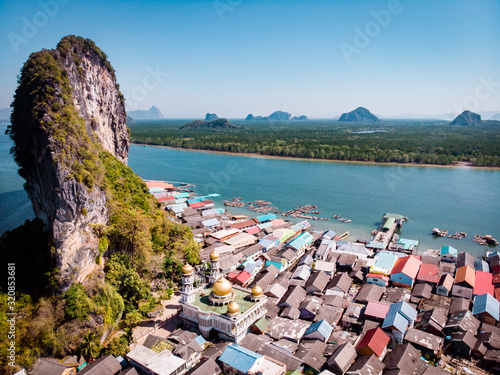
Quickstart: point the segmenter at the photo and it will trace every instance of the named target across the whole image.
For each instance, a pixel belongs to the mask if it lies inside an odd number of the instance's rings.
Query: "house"
[[[358,303],[350,302],[346,308],[341,320],[342,327],[345,329],[349,328],[352,330],[358,331],[362,328],[364,320],[362,317],[362,313],[364,305]]]
[[[377,255],[375,263],[370,269],[370,273],[385,275],[387,276],[391,274],[392,269],[396,262],[399,257],[399,253],[397,253],[386,251],[380,251]]]
[[[314,293],[322,293],[325,288],[329,282],[330,280],[330,276],[324,272],[322,271],[316,271],[311,274],[311,275],[308,280],[307,279],[305,290],[306,288],[307,293],[311,294]]]
[[[76,366],[68,366],[58,362],[44,358],[41,358],[36,364],[32,373],[34,375],[75,375],[77,371]],[[118,364],[119,365],[118,361],[116,361]]]
[[[439,310],[443,314],[447,316],[449,315],[449,310],[451,302],[451,298],[438,295],[432,294],[430,299],[422,299],[419,303],[418,307],[419,311],[424,311],[434,309]]]
[[[121,364],[116,358],[111,355],[109,355],[100,358],[88,365],[78,372],[78,374],[89,375],[114,375],[118,373],[122,368]]]
[[[388,286],[389,282],[389,277],[381,274],[369,273],[368,272],[366,279],[366,283],[369,284],[373,284],[378,285],[384,287]]]
[[[476,318],[473,315],[470,311],[466,310],[461,310],[463,311],[458,311],[451,314],[443,330],[445,334],[449,335],[459,331],[465,332],[466,331],[470,331],[476,333],[480,325],[480,321]]]
[[[352,279],[348,275],[347,273],[340,273],[334,276],[326,287],[325,295],[338,295],[342,297],[348,292],[350,287],[352,283]]]
[[[447,273],[453,276],[455,275],[456,267],[457,266],[453,263],[441,262],[439,264],[439,268],[440,272],[445,273]]]
[[[429,284],[425,283],[421,283],[414,286],[412,293],[411,292],[412,297],[429,299],[431,298],[432,286]]]
[[[416,282],[419,283],[427,283],[433,286],[437,285],[439,283],[440,279],[440,275],[439,268],[437,265],[429,264],[422,263],[416,278]]]
[[[364,314],[365,318],[368,318],[376,320],[383,321],[386,317],[388,312],[391,305],[391,304],[386,302],[380,301],[369,301],[364,311]]]
[[[497,373],[500,372],[500,350],[488,350],[483,358],[483,364],[488,367],[492,371]]]
[[[351,271],[358,258],[358,256],[354,254],[348,253],[342,253],[337,260],[337,263],[339,267],[339,269],[347,271]]]
[[[214,229],[220,226],[220,223],[218,219],[216,218],[210,218],[212,219],[207,219],[201,222],[203,226],[210,230],[213,229]]]
[[[458,311],[469,310],[470,310],[470,300],[465,298],[459,297],[453,297],[451,303],[449,313],[452,314]]]
[[[436,288],[436,294],[444,296],[448,296],[451,291],[453,286],[454,280],[453,276],[447,273],[446,273],[441,276]]]
[[[451,293],[453,297],[459,297],[468,299],[472,299],[473,295],[473,290],[472,288],[464,287],[458,285],[454,285],[452,288],[452,292]]]
[[[442,262],[446,262],[455,263],[457,258],[458,252],[458,250],[450,246],[443,246],[440,252],[441,256],[441,260]]]
[[[321,260],[325,261],[330,252],[336,250],[336,243],[334,240],[328,239],[323,239],[318,247],[318,249],[315,253],[314,258],[317,260]]]
[[[174,355],[171,351],[165,349],[158,353],[153,350],[141,345],[137,345],[126,355],[131,365],[135,367],[139,372],[143,372],[147,374],[158,375],[180,375],[186,373],[186,361],[183,359]],[[101,372],[95,372],[100,375],[104,373]]]
[[[283,338],[287,339],[293,342],[300,342],[304,334],[311,324],[311,322],[304,321],[299,319],[293,320],[286,319],[281,317],[275,317],[269,321],[269,336],[275,340],[279,340]]]
[[[337,347],[334,353],[330,356],[326,362],[326,366],[328,370],[335,374],[340,375],[345,374],[347,371],[355,361],[357,355],[356,350],[351,343],[347,342]]]
[[[381,360],[383,359],[387,351],[387,347],[390,341],[390,337],[380,328],[376,328],[367,331],[361,340],[356,347],[359,355],[375,355]]]
[[[322,341],[326,342],[330,336],[334,328],[325,320],[321,320],[310,325],[304,334],[303,339],[313,339]]]
[[[496,300],[490,293],[484,293],[486,294],[479,295],[474,298],[473,311],[473,315],[486,322],[490,324],[494,325],[500,320],[499,316],[500,306],[500,301]]]
[[[286,292],[287,289],[280,284],[279,283],[276,283],[268,285],[264,291],[264,294],[270,297],[274,297],[280,299],[281,299]]]
[[[251,245],[256,243],[258,238],[253,235],[246,233],[239,233],[239,234],[232,236],[224,241],[222,241],[228,245],[231,245],[235,247],[235,249],[237,249]]]
[[[292,278],[296,279],[300,279],[305,281],[308,280],[311,274],[311,269],[309,266],[305,265],[300,265],[302,266],[298,266]]]
[[[350,276],[354,283],[362,283],[364,280],[365,279],[363,271],[359,269],[353,269],[353,271],[349,273],[349,278]],[[359,262],[359,259],[356,263],[356,266]]]
[[[310,245],[313,241],[313,237],[310,233],[306,232],[303,232],[297,237],[286,245],[286,247],[290,248],[295,251],[301,256]]]
[[[494,297],[494,287],[492,281],[492,273],[486,272],[475,270],[475,284],[473,290],[473,296],[481,295],[487,293]]]
[[[321,261],[319,260],[315,262],[314,267],[315,271],[322,271],[326,273],[330,276],[334,276],[336,269],[336,263],[327,261]]]
[[[417,318],[418,323],[415,326],[415,328],[438,336],[441,335],[447,321],[447,316],[437,309],[432,309],[419,314]]]
[[[500,254],[497,252],[495,252],[494,255],[490,255],[487,260],[488,261],[491,273],[496,274],[500,274]]]
[[[301,313],[299,309],[292,306],[288,306],[283,309],[279,315],[280,317],[289,319],[294,320],[299,319]]]
[[[470,254],[466,252],[460,252],[457,256],[456,265],[457,263],[457,269],[466,265],[472,268],[474,268],[474,257]]]
[[[356,302],[365,304],[369,302],[370,301],[379,301],[383,294],[385,290],[385,288],[374,284],[365,284],[358,293],[355,299]]]
[[[366,248],[364,244],[358,243],[352,243],[350,242],[346,243],[342,242],[338,242],[337,245],[337,251],[343,254],[348,254],[355,255],[357,259],[358,258],[368,258],[372,253]]]
[[[302,341],[294,355],[301,359],[305,363],[307,367],[311,368],[316,373],[320,371],[326,361],[324,354],[327,348],[327,344],[325,342],[318,340],[314,340],[310,341],[304,340],[306,341]],[[308,369],[304,369],[307,371]]]
[[[303,361],[288,351],[278,346],[273,343],[270,343],[266,345],[259,349],[258,353],[277,360],[278,361],[285,364],[287,371],[293,371],[297,370],[302,374],[303,365]]]
[[[346,374],[349,375],[381,375],[384,369],[385,365],[374,355],[369,355],[365,356],[359,356],[354,363],[349,369]]]
[[[459,331],[454,334],[451,339],[453,347],[454,352],[460,355],[465,357],[469,357],[476,344],[477,340],[474,332],[470,331]]]
[[[390,280],[392,284],[396,286],[407,287],[413,287],[414,282],[418,273],[420,266],[422,263],[420,260],[413,256],[405,256],[407,257],[398,258],[391,272]]]
[[[235,277],[232,280],[234,283],[243,287],[245,287],[249,285],[253,278],[253,276],[250,272],[246,271],[242,271]]]
[[[285,364],[269,357],[249,350],[239,345],[228,345],[218,360],[223,364],[223,373],[228,375],[239,374],[253,374],[259,372],[272,375],[284,375],[286,371],[286,367]]]
[[[391,305],[382,325],[382,328],[391,331],[391,335],[397,343],[401,343],[404,335],[407,329],[413,327],[414,322],[417,316],[417,311],[407,303],[403,301],[401,301]]]
[[[406,333],[404,337],[404,341],[408,342],[415,346],[418,349],[428,352],[437,353],[443,347],[444,339],[431,333],[412,328]]]
[[[344,311],[343,307],[338,307],[327,305],[323,305],[316,314],[313,320],[315,322],[322,320],[328,321],[333,327],[337,326],[342,316]]]
[[[188,375],[220,375],[222,372],[222,370],[219,366],[214,359],[210,358],[211,359],[204,360],[202,361],[197,365],[185,374]]]
[[[474,263],[474,269],[477,271],[490,272],[490,268],[488,263],[482,259],[477,259]]]
[[[297,285],[288,288],[287,292],[283,296],[278,304],[278,306],[282,307],[286,307],[291,306],[298,308],[306,296],[306,291],[301,287]]]
[[[405,343],[394,347],[394,348],[385,359],[384,362],[387,370],[400,370],[399,374],[412,375],[422,375],[426,368],[426,364],[421,358],[421,352],[418,350],[409,343]]]
[[[464,266],[457,268],[455,278],[455,285],[458,285],[464,287],[470,288],[474,288],[475,282],[475,272],[473,268],[467,265],[464,265]]]
[[[256,217],[255,220],[259,223],[264,223],[278,218],[277,217],[275,214],[266,214]]]
[[[271,235],[268,235],[260,240],[259,243],[263,248],[263,251],[266,252],[279,245],[279,240],[278,238]]]
[[[381,300],[384,301],[394,303],[401,301],[409,302],[411,296],[411,292],[406,288],[398,287],[390,287],[388,288],[387,288]]]
[[[312,267],[312,266],[314,262],[313,258],[312,258],[311,254],[306,254],[302,256],[302,257],[297,264],[299,266],[304,264],[310,266],[308,267]]]
[[[323,302],[323,301],[320,297],[312,296],[306,296],[302,302],[299,307],[300,313],[300,318],[307,320],[313,320],[315,316],[319,310]]]
[[[226,230],[222,230],[211,234],[210,236],[215,239],[221,242],[223,242],[234,236],[238,235],[240,233],[237,229],[233,228]]]
[[[186,369],[190,369],[196,365],[201,359],[202,353],[206,342],[202,336],[198,336],[186,344],[180,344],[174,349],[173,354],[185,360],[186,362]]]

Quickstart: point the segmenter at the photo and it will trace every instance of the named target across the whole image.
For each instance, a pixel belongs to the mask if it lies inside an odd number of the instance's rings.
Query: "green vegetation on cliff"
[[[347,124],[332,120],[309,120],[298,123],[277,121],[268,123],[243,121],[239,123],[247,125],[248,129],[233,129],[222,132],[212,132],[200,129],[187,132],[177,129],[182,120],[166,120],[152,124],[137,122],[130,125],[132,141],[136,143],[162,145],[181,148],[232,152],[237,153],[254,153],[265,155],[352,161],[385,162],[446,165],[458,162],[467,162],[479,166],[500,166],[500,126],[473,126],[451,127],[445,121],[385,121],[372,125],[356,123]],[[239,121],[232,120],[235,125]]]

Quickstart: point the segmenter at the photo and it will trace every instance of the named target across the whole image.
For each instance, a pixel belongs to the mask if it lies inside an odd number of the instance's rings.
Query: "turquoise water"
[[[219,193],[223,195],[216,202],[235,197],[243,197],[245,201],[261,199],[268,200],[283,211],[305,204],[317,205],[322,217],[332,218],[335,213],[351,219],[352,223],[344,224],[333,219],[329,222],[312,221],[315,228],[332,229],[338,232],[350,231],[352,239],[369,239],[369,233],[380,225],[381,217],[386,212],[400,213],[410,219],[403,226],[401,237],[420,240],[420,253],[429,248],[438,249],[444,245],[450,245],[477,256],[483,255],[486,248],[471,241],[474,234],[491,234],[500,240],[500,170],[464,168],[447,168],[360,164],[265,158],[182,150],[149,146],[132,145],[129,157],[129,164],[136,173],[146,179],[158,179],[179,183],[183,182],[198,185],[195,189],[198,194]],[[22,189],[23,180],[17,175],[17,168],[8,152],[11,143],[3,133],[6,125],[1,123],[2,132],[0,136],[0,205],[2,220],[0,231],[11,229],[33,215],[27,196]],[[433,227],[445,228],[453,232],[462,231],[469,233],[466,239],[433,238],[430,234]],[[251,213],[244,209],[230,209],[238,213]]]

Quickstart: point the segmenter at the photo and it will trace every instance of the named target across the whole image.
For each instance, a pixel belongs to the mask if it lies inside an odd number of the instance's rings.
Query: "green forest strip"
[[[245,153],[275,156],[331,160],[391,163],[408,163],[438,165],[449,165],[464,162],[477,166],[500,167],[500,126],[451,126],[442,121],[388,121],[375,124],[340,124],[334,120],[294,122],[261,122],[231,121],[231,123],[247,126],[247,129],[228,129],[223,131],[195,130],[180,130],[179,127],[187,121],[179,120],[167,120],[165,121],[146,121],[129,124],[132,142],[142,144],[166,146],[189,149]]]

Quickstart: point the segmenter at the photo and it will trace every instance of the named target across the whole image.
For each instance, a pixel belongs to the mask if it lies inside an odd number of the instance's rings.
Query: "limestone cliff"
[[[105,55],[91,40],[73,36],[62,38],[56,49],[33,53],[23,66],[12,107],[11,125],[7,131],[16,144],[11,151],[20,168],[19,174],[26,179],[25,187],[32,202],[36,216],[42,220],[53,235],[61,290],[67,289],[73,281],[82,281],[94,267],[96,258],[99,254],[96,228],[107,223],[108,217],[107,197],[103,185],[104,168],[98,156],[100,152],[107,151],[126,164],[130,144],[123,96],[119,91],[114,72]]]

